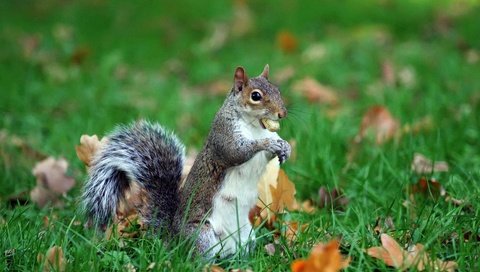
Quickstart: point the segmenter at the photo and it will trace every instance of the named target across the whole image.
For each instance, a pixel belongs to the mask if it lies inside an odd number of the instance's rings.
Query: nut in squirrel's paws
[[[264,128],[265,128],[272,132],[275,132],[279,130],[280,128],[280,123],[278,121],[270,120],[272,119],[263,118],[260,120]]]

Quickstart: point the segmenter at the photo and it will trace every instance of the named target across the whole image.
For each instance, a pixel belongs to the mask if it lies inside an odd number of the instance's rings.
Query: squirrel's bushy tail
[[[146,193],[146,207],[142,207],[149,212],[143,215],[148,224],[157,225],[171,222],[178,205],[178,189],[181,178],[185,155],[184,146],[173,133],[167,131],[158,124],[153,124],[146,121],[140,121],[128,126],[121,126],[109,135],[107,143],[95,157],[90,169],[90,174],[82,198],[87,215],[98,225],[106,225],[116,212],[119,201],[124,197],[124,193],[135,183]]]

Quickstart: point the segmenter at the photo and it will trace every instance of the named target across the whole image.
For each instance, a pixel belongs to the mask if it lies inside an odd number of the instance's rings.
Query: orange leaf
[[[349,258],[345,259],[340,253],[339,248],[339,244],[338,240],[333,240],[326,244],[319,244],[314,247],[311,252],[309,257],[307,259],[295,260],[291,265],[292,272],[329,272],[338,271],[342,269],[347,267],[350,261]]]
[[[284,222],[286,229],[284,235],[287,241],[291,243],[295,241],[297,239],[299,232],[303,231],[307,228],[309,224],[302,224],[299,229],[299,223],[297,222]]]
[[[297,50],[298,44],[297,39],[291,32],[287,31],[283,31],[277,34],[277,41],[280,48],[284,53],[291,53]]]
[[[294,210],[298,205],[295,198],[295,194],[296,192],[294,183],[290,181],[288,177],[282,169],[280,168],[276,187],[270,185],[271,192],[273,201],[270,209],[276,212],[283,212],[284,209]]]

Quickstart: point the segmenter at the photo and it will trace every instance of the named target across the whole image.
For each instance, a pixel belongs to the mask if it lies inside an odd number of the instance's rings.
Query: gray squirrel
[[[215,116],[209,135],[202,149],[199,153],[181,189],[180,184],[185,154],[184,147],[176,136],[159,125],[143,121],[119,128],[107,137],[107,143],[94,157],[82,198],[87,215],[98,225],[106,225],[116,213],[117,206],[130,188],[139,187],[145,193],[143,205],[137,208],[143,222],[152,229],[165,228],[174,233],[194,237],[196,253],[207,258],[218,256],[225,257],[236,253],[240,250],[248,251],[254,243],[254,233],[248,218],[249,211],[255,205],[258,196],[257,183],[264,171],[268,162],[276,156],[282,164],[290,156],[291,148],[287,141],[281,139],[275,131],[279,128],[278,120],[286,117],[287,111],[278,88],[269,82],[269,66],[267,65],[259,76],[249,79],[243,67],[237,67],[234,76],[234,84],[223,105]]]

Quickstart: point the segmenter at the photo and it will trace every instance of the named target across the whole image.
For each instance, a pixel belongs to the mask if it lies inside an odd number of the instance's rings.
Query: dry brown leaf
[[[359,132],[355,138],[355,143],[360,143],[366,138],[368,134],[372,134],[375,140],[376,144],[380,145],[391,139],[395,137],[398,132],[399,132],[400,124],[391,114],[388,109],[382,106],[373,106],[363,116]]]
[[[271,256],[275,255],[276,247],[275,249],[275,244],[271,243],[269,243],[264,246],[264,247],[267,254],[267,255]]]
[[[292,88],[294,91],[298,92],[304,96],[309,102],[314,103],[326,104],[330,105],[334,105],[338,104],[339,99],[335,90],[329,87],[323,85],[314,79],[309,77],[304,78],[293,83]]]
[[[68,163],[65,159],[61,158],[57,160],[52,157],[50,157],[38,163],[37,163],[32,171],[33,175],[37,178],[37,185],[30,193],[31,200],[41,207],[45,206],[48,202],[57,203],[59,196],[69,191],[75,184],[75,180],[71,177],[67,176],[66,173],[68,167]]]
[[[317,210],[312,200],[304,200],[301,205],[300,210],[307,213],[313,213]]]
[[[270,205],[273,201],[273,197],[270,190],[270,186],[276,186],[280,168],[278,159],[274,157],[267,165],[264,173],[258,182],[257,186],[259,193],[257,204],[257,206],[261,208],[270,207]]]
[[[80,144],[75,147],[78,158],[85,164],[87,168],[90,167],[92,160],[94,157],[107,142],[107,138],[103,137],[100,141],[97,135],[90,136],[88,135],[82,135],[80,139]]]
[[[157,263],[154,262],[150,263],[147,267],[147,271],[153,270],[155,268],[156,264]]]
[[[75,48],[75,49],[72,53],[70,60],[73,64],[80,65],[84,63],[87,58],[90,54],[90,50],[88,47],[84,46],[82,46]]]
[[[277,157],[268,163],[265,171],[259,181],[257,186],[259,194],[257,205],[250,210],[249,215],[250,222],[255,226],[259,226],[264,221],[266,221],[266,228],[272,228],[276,218],[276,214],[284,212],[285,209],[292,210],[296,210],[300,208],[295,198],[295,186],[288,178],[284,171],[279,168],[279,163]]]
[[[297,39],[294,34],[288,31],[282,31],[277,34],[277,41],[278,45],[282,52],[287,53],[292,53],[296,51],[298,46],[298,42]]]
[[[395,226],[393,222],[393,220],[391,216],[387,216],[385,219],[378,217],[377,219],[374,227],[373,230],[376,234],[380,234],[386,232],[387,230],[389,231],[391,231],[395,230]]]
[[[286,209],[290,210],[294,210],[298,205],[296,201],[295,196],[296,191],[294,183],[290,181],[288,177],[284,171],[281,168],[278,175],[277,184],[275,187],[270,184],[270,189],[272,197],[272,203],[270,209],[275,212],[282,212]]]
[[[410,168],[418,174],[430,174],[434,172],[447,172],[449,171],[449,167],[447,163],[443,161],[439,161],[433,162],[421,153],[416,153],[415,152],[414,157]]]
[[[105,232],[105,238],[109,241],[112,237],[129,238],[135,238],[140,237],[143,232],[146,228],[142,221],[140,219],[138,214],[132,214],[126,217],[115,218],[113,224],[109,226]]]
[[[325,186],[321,186],[318,192],[319,198],[319,202],[318,206],[321,208],[327,208],[325,207],[336,209],[343,209],[349,202],[348,198],[344,195],[341,189],[335,188],[331,191],[327,188]]]
[[[128,263],[124,265],[124,267],[125,271],[132,272],[136,272],[136,270],[135,266],[130,263]]]
[[[390,60],[384,60],[382,64],[381,63],[382,73],[382,80],[387,86],[391,86],[395,85],[396,80],[395,71],[393,64]]]
[[[243,36],[247,34],[253,30],[255,26],[255,20],[249,7],[247,1],[243,0],[235,0],[233,3],[233,18],[232,22],[231,31],[233,37],[238,38]]]
[[[387,265],[404,270],[411,268],[415,268],[421,271],[427,269],[431,270],[450,271],[454,271],[458,265],[454,262],[450,261],[445,262],[434,257],[432,258],[426,253],[422,244],[417,244],[409,248],[408,251],[404,250],[393,238],[386,234],[382,234],[381,239],[382,247],[373,247],[366,250],[367,254],[382,261]]]
[[[273,77],[273,82],[280,85],[291,79],[295,74],[295,70],[293,66],[286,66],[286,67],[278,69],[275,73]]]
[[[124,195],[117,205],[116,214],[113,219],[113,224],[107,228],[105,236],[107,240],[111,239],[112,235],[117,237],[130,238],[139,237],[146,228],[146,226],[141,215],[141,211],[148,208],[148,201],[147,194],[144,188],[141,188],[136,182],[131,184],[129,189],[124,192]]]
[[[309,45],[302,53],[302,61],[308,63],[317,62],[321,60],[326,56],[328,51],[324,44],[320,43],[316,43]]]
[[[211,82],[210,83],[200,89],[204,89],[210,94],[218,96],[223,96],[230,92],[230,91],[232,87],[232,83],[230,81],[226,80],[219,80]]]
[[[412,185],[411,190],[412,193],[419,193],[427,195],[430,195],[434,197],[445,196],[447,195],[446,191],[440,183],[436,180],[432,178],[433,179],[427,179],[423,177],[419,179],[417,183]]]
[[[55,271],[65,271],[65,267],[66,263],[64,256],[63,249],[58,246],[54,246],[49,249],[48,250],[45,256],[44,264],[43,269],[44,272]],[[36,258],[43,259],[41,254],[40,255]]]
[[[298,222],[293,221],[291,222],[284,222],[285,229],[284,236],[289,243],[293,243],[297,238],[299,233],[304,231],[308,228],[309,224],[302,224],[300,227]]]
[[[27,35],[19,39],[19,43],[22,49],[23,55],[26,59],[31,59],[33,54],[37,51],[41,42],[41,36],[38,34],[34,34],[32,35]]]
[[[221,267],[217,265],[214,264],[209,266],[204,269],[205,272],[225,272],[225,270]]]
[[[350,261],[349,258],[345,259],[340,253],[339,248],[339,244],[338,240],[333,240],[326,244],[319,244],[314,247],[311,252],[309,257],[305,259],[296,260],[292,262],[291,267],[292,272],[330,272],[339,271],[344,268],[348,267]]]

